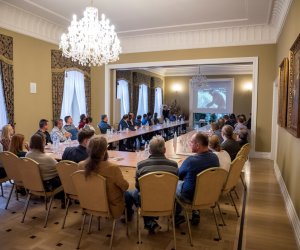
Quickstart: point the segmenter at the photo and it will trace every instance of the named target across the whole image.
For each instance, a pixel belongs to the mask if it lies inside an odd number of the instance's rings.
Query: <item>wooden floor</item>
[[[65,229],[61,230],[61,224],[64,212],[60,207],[59,200],[55,202],[49,218],[48,228],[44,229],[43,225],[45,213],[43,203],[38,198],[31,203],[24,224],[20,223],[24,201],[24,197],[18,201],[13,197],[8,210],[4,209],[10,186],[8,182],[4,187],[5,197],[0,197],[0,249],[20,250],[27,249],[43,250],[58,249],[75,249],[78,238],[81,219],[80,208],[75,203],[71,206]],[[272,161],[255,159],[250,161],[249,170],[249,186],[244,239],[244,249],[297,249],[292,230],[287,217],[282,197],[274,174]],[[227,225],[221,229],[223,240],[215,242],[216,230],[211,211],[201,211],[201,225],[192,228],[194,247],[189,247],[187,229],[185,223],[176,229],[177,249],[221,249],[237,249],[240,221],[236,216],[234,209],[228,202],[226,198],[222,198],[221,206]],[[142,230],[142,236],[143,244],[137,245],[136,224],[136,216],[133,221],[129,223],[130,235],[127,239],[125,227],[120,221],[117,223],[113,247],[115,249],[173,249],[172,231],[167,232],[167,226],[166,219],[161,218],[159,222],[162,226],[162,230],[155,235],[148,235],[146,230]],[[81,249],[108,249],[111,230],[111,221],[101,218],[101,231],[97,231],[96,219],[93,225],[91,235],[84,234],[82,241]],[[243,196],[243,188],[239,183],[238,192],[240,199],[236,201],[241,210],[241,203]],[[132,180],[131,176],[134,172],[127,168],[125,176]]]

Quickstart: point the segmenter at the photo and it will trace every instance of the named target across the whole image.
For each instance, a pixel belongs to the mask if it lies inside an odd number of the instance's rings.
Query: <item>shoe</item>
[[[176,215],[175,218],[175,226],[178,226],[186,221],[184,216],[182,215]]]
[[[148,230],[150,234],[154,234],[158,232],[161,228],[161,227],[156,221],[152,221],[152,222],[144,226],[144,228]]]
[[[194,212],[192,214],[191,224],[196,226],[197,225],[200,223],[200,215],[198,211]]]

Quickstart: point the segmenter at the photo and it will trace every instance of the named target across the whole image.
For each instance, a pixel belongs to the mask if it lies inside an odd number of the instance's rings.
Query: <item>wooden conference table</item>
[[[114,164],[119,165],[124,177],[130,184],[130,189],[134,188],[135,182],[135,177],[136,167],[138,162],[148,158],[149,154],[148,155],[147,150],[134,152],[118,151],[108,150],[109,157],[109,161],[113,162]],[[182,163],[188,156],[192,154],[190,150],[189,143],[191,137],[196,131],[192,131],[177,137],[177,143],[174,143],[174,138],[166,142],[166,157],[177,162],[179,167],[180,167]],[[139,129],[135,131],[122,132],[108,137],[108,135],[100,135],[106,137],[109,142],[114,142],[128,138],[135,137],[143,134],[160,130],[167,128],[174,127],[180,125],[188,123],[186,122],[182,122],[179,124],[174,124],[171,126],[155,125],[150,127],[146,129],[145,128]],[[46,147],[45,152],[57,160],[61,160],[63,151],[66,147],[75,146],[79,145],[77,141],[73,141],[70,143],[60,143],[59,148],[55,150],[51,147]],[[174,149],[174,145],[176,145],[176,154]]]

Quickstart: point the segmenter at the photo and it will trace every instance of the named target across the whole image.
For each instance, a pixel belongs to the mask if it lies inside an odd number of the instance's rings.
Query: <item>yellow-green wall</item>
[[[175,98],[181,109],[181,110],[185,115],[189,115],[189,82],[192,76],[170,76],[165,78],[165,86],[164,103],[169,105],[174,102]],[[244,114],[248,117],[251,111],[252,97],[252,92],[244,89],[245,83],[252,82],[252,75],[225,75],[221,76],[219,75],[217,76],[208,76],[208,79],[230,78],[234,78],[234,95],[233,112],[236,114]],[[181,89],[178,93],[174,91],[174,84],[180,85]]]
[[[44,118],[52,121],[52,99],[51,76],[51,49],[57,49],[57,46],[26,36],[16,33],[1,29],[0,28],[0,33],[14,37],[13,38],[13,52],[14,74],[14,100],[16,131],[24,134],[27,140],[38,128],[39,119]],[[29,91],[29,82],[33,82],[37,83],[37,93],[32,95]]]
[[[266,45],[244,46],[220,48],[191,49],[185,50],[162,51],[152,52],[138,53],[122,54],[119,61],[116,63],[120,64],[144,62],[169,61],[180,60],[205,59],[220,58],[251,57],[258,57],[259,61],[258,84],[258,105],[256,135],[256,150],[263,152],[271,152],[271,134],[272,112],[272,90],[273,82],[276,76],[276,67],[274,63],[276,59],[276,45],[271,45]],[[96,107],[97,111],[92,112],[104,112],[104,100],[102,100],[101,105]],[[104,75],[102,75],[98,81],[104,81]]]
[[[281,172],[287,188],[291,198],[293,202],[299,218],[300,216],[300,190],[299,186],[300,172],[300,139],[294,137],[283,128],[279,128],[278,139],[277,162]],[[294,0],[287,18],[282,32],[278,41],[276,49],[277,54],[276,61],[276,67],[280,64],[284,57],[288,57],[290,48],[300,32],[300,17],[299,13],[300,9],[300,0]]]
[[[18,132],[25,134],[26,138],[36,131],[38,122],[40,118],[52,119],[51,68],[50,49],[57,49],[57,46],[43,41],[2,29],[0,29],[1,33],[14,37],[14,66],[15,88],[15,114]],[[219,48],[196,49],[140,53],[122,54],[117,64],[130,63],[164,61],[196,59],[224,58],[245,57],[258,57],[259,61],[258,103],[256,146],[256,151],[269,152],[271,149],[271,121],[272,99],[272,84],[276,74],[275,66],[273,62],[276,60],[276,45],[260,45],[256,46],[246,46]],[[94,119],[94,125],[98,122],[100,114],[104,113],[105,107],[104,94],[104,66],[97,68],[92,68],[92,116]],[[29,82],[37,82],[37,94],[29,94]]]

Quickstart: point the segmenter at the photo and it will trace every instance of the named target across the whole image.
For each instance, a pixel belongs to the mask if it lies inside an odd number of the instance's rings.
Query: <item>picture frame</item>
[[[289,73],[289,62],[288,58],[284,58],[280,65],[279,64],[278,87],[279,87],[278,94],[279,101],[278,102],[278,125],[285,128],[287,125],[287,115],[288,97],[288,93]]]
[[[300,86],[299,80],[300,82],[300,33],[297,38],[293,44],[290,50],[289,79],[288,94],[288,98],[287,121],[287,130],[294,136],[298,138],[300,137],[300,101],[299,97],[300,97]]]

